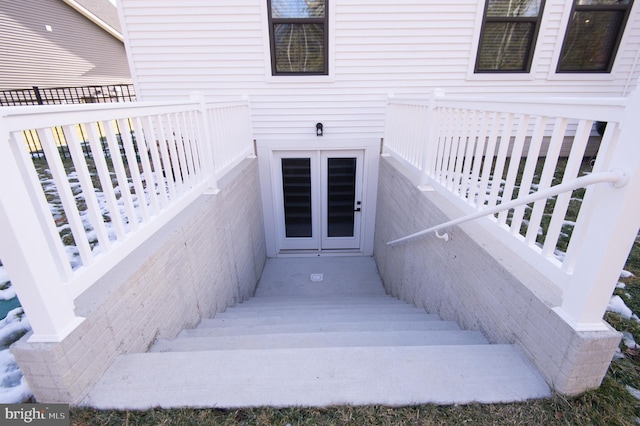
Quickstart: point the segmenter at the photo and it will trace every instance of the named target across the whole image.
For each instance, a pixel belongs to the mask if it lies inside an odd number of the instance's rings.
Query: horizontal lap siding
[[[19,89],[34,86],[46,87],[119,84],[131,82],[129,67],[123,43],[112,36],[60,0],[21,0],[19,1],[4,1],[0,13],[0,26],[2,33],[0,40],[0,50],[2,57],[0,64],[0,89]],[[46,30],[45,25],[51,26],[52,32]]]
[[[210,96],[222,97],[246,94],[264,80],[264,56],[262,40],[262,24],[260,8],[257,1],[248,2],[216,1],[164,1],[160,8],[145,1],[123,1],[122,11],[128,32],[130,58],[134,65],[140,93],[145,100],[154,100],[172,98],[185,98],[191,91],[201,91]]]
[[[449,93],[466,93],[496,95],[599,95],[616,96],[624,94],[636,83],[637,75],[630,75],[636,62],[640,35],[637,13],[632,16],[627,28],[628,47],[620,50],[614,78],[602,79],[600,75],[568,80],[549,79],[550,71],[555,69],[554,54],[564,30],[562,19],[565,1],[548,0],[538,44],[536,60],[529,79],[514,80],[500,75],[467,77],[474,57],[473,46],[478,36],[477,19],[482,12],[476,0],[435,1],[411,0],[331,0],[330,4],[336,19],[330,23],[336,40],[330,52],[334,62],[334,75],[327,81],[293,81],[285,77],[274,79],[267,76],[269,59],[266,24],[263,17],[263,0],[225,0],[221,1],[173,0],[163,2],[161,7],[150,7],[146,0],[122,0],[125,24],[139,92],[145,100],[183,98],[193,91],[203,91],[211,100],[248,96],[252,104],[255,138],[293,138],[314,136],[316,121],[324,122],[326,136],[351,137],[382,137],[387,95],[424,97],[435,88],[443,88]]]

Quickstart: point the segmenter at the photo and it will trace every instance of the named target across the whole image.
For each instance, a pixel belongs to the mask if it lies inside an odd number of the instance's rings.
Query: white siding
[[[146,100],[184,98],[192,91],[203,91],[209,99],[249,96],[254,112],[254,131],[256,139],[311,138],[315,133],[315,122],[324,122],[326,137],[382,137],[384,109],[388,94],[424,96],[435,88],[443,88],[450,94],[468,93],[494,95],[550,95],[613,96],[627,95],[635,86],[639,72],[640,25],[639,6],[635,5],[612,73],[608,75],[557,76],[554,72],[557,53],[565,30],[568,9],[566,0],[547,0],[532,71],[526,75],[473,75],[473,67],[483,8],[478,0],[330,0],[331,76],[327,78],[270,77],[266,0],[165,0],[161,6],[146,0],[121,0],[124,29],[138,93]]]

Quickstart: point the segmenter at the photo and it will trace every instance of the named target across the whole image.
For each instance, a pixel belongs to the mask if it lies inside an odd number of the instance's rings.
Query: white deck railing
[[[389,100],[384,150],[420,175],[421,184],[431,186],[459,206],[467,216],[501,209],[496,215],[481,221],[482,225],[501,236],[502,241],[554,282],[563,291],[563,303],[557,310],[579,329],[600,328],[602,316],[640,225],[639,215],[626,209],[638,209],[638,171],[640,164],[638,121],[640,114],[640,94],[636,93],[633,98],[597,99],[473,99],[434,97],[428,100]],[[630,178],[624,188],[614,188],[611,184],[590,188],[583,196],[567,191],[555,197],[507,209],[499,206],[533,193],[549,190],[552,186],[576,181],[582,173],[622,172]],[[585,156],[587,145],[594,140],[593,126],[596,121],[608,123],[594,159]]]
[[[102,105],[67,105],[40,107],[8,107],[0,109],[0,203],[0,256],[34,331],[32,341],[59,341],[82,320],[73,313],[73,300],[204,192],[217,192],[217,179],[254,152],[248,102],[209,104],[201,102],[164,104],[134,103]],[[27,148],[26,137],[31,139],[36,135],[45,157],[38,166],[47,169],[53,185],[43,186]],[[52,192],[63,208],[63,214],[52,212],[47,198]],[[71,159],[66,161],[60,154],[61,149],[68,149]],[[61,238],[61,228],[70,230]]]

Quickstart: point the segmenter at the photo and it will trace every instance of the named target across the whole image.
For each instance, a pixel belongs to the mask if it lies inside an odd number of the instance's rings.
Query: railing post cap
[[[436,88],[433,93],[435,97],[445,97],[446,93],[446,91],[442,88]]]

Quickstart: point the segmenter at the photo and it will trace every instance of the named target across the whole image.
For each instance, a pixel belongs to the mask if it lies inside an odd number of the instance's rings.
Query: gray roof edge
[[[61,0],[65,3],[90,20],[95,24],[119,40],[123,41],[122,33],[117,8],[108,0]]]

